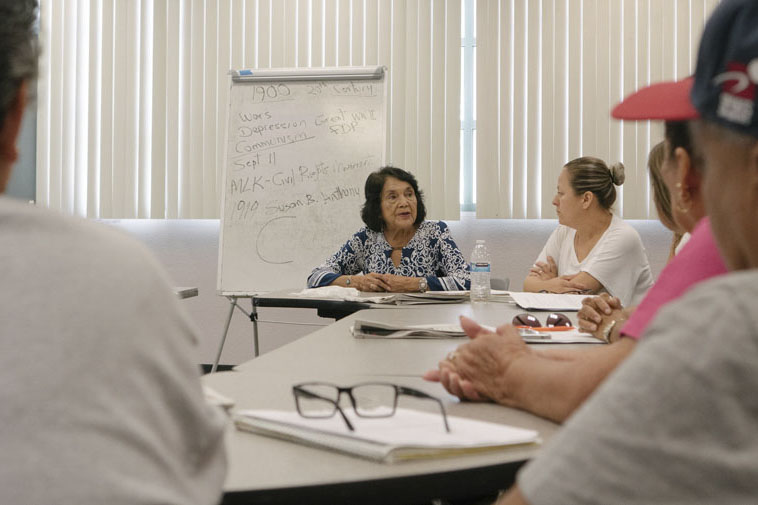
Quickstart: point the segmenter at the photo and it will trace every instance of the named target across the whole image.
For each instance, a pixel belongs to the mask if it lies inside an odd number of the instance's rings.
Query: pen
[[[544,327],[535,327],[523,325],[520,325],[515,328],[522,329],[532,330],[536,332],[545,332],[564,331],[568,331],[576,329],[572,326],[566,326]]]

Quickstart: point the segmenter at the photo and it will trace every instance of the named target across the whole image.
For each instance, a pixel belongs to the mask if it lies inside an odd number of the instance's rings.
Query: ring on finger
[[[447,358],[448,361],[454,362],[457,356],[457,351],[450,351],[452,352],[448,353]]]

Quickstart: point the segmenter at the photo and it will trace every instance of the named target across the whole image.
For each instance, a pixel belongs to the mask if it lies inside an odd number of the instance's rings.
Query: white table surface
[[[495,326],[511,320],[514,315],[524,311],[513,304],[493,303],[471,305],[466,303],[379,310],[363,310],[298,340],[236,367],[234,371],[205,375],[202,383],[235,400],[237,409],[260,408],[295,409],[291,388],[294,384],[310,381],[326,381],[347,385],[369,380],[387,381],[419,389],[443,399],[449,415],[467,417],[538,430],[543,441],[548,441],[558,428],[556,424],[525,412],[488,403],[461,402],[446,393],[439,384],[422,381],[421,375],[465,339],[426,339],[410,340],[354,339],[348,330],[355,318],[408,323],[450,323],[458,321],[458,315],[467,315],[482,323]],[[383,464],[236,430],[230,426],[227,436],[229,471],[225,485],[226,502],[233,503],[263,499],[271,503],[293,503],[307,498],[310,503],[338,503],[334,496],[325,502],[315,499],[313,493],[321,489],[350,496],[351,492],[365,493],[365,486],[377,490],[374,503],[398,503],[391,484],[410,476],[419,479],[419,486],[442,486],[461,471],[484,472],[496,470],[511,475],[503,478],[503,487],[507,487],[515,469],[539,450],[539,446],[519,447],[482,454],[393,464]],[[407,406],[431,411],[436,409],[433,403],[410,399]],[[385,497],[377,483],[388,483]],[[588,345],[552,344],[567,348]],[[419,493],[420,489],[410,489],[408,493]],[[573,320],[576,314],[567,313]]]

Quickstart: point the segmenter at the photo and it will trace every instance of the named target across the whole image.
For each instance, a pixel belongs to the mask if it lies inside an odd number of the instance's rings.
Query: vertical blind
[[[612,120],[609,114],[612,106],[633,91],[656,81],[684,78],[693,72],[699,40],[705,21],[719,0],[477,0],[477,11],[477,218],[553,218],[555,214],[551,204],[560,170],[567,161],[580,156],[596,156],[610,164],[622,160],[626,169],[626,178],[615,207],[626,218],[656,218],[650,192],[646,164],[648,150],[663,138],[661,122],[624,122]]]
[[[101,218],[218,218],[224,159],[224,134],[229,87],[229,68],[303,67],[385,65],[388,69],[387,162],[413,171],[426,191],[429,216],[457,220],[459,213],[460,0],[41,0],[41,35],[44,51],[38,88],[37,203],[72,214]]]
[[[460,199],[461,0],[41,0],[41,34],[44,50],[38,87],[37,200],[41,204],[77,215],[106,218],[213,218],[219,215],[224,147],[225,110],[229,89],[227,71],[231,68],[308,67],[381,64],[388,67],[387,162],[414,171],[426,193],[430,218],[458,219]],[[634,218],[655,218],[646,169],[647,150],[661,138],[660,123],[614,121],[609,118],[610,107],[631,92],[654,81],[684,77],[692,72],[702,25],[718,0],[477,0],[476,113],[476,205],[478,217],[553,218],[551,202],[558,173],[565,162],[582,154],[625,163],[627,177],[616,206],[622,216]]]

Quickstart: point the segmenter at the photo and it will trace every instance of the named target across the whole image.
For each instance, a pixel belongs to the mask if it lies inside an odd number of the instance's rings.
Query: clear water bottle
[[[471,302],[476,302],[487,301],[490,296],[490,285],[491,265],[490,256],[486,248],[484,240],[477,240],[476,245],[471,256],[471,283],[470,296]]]

